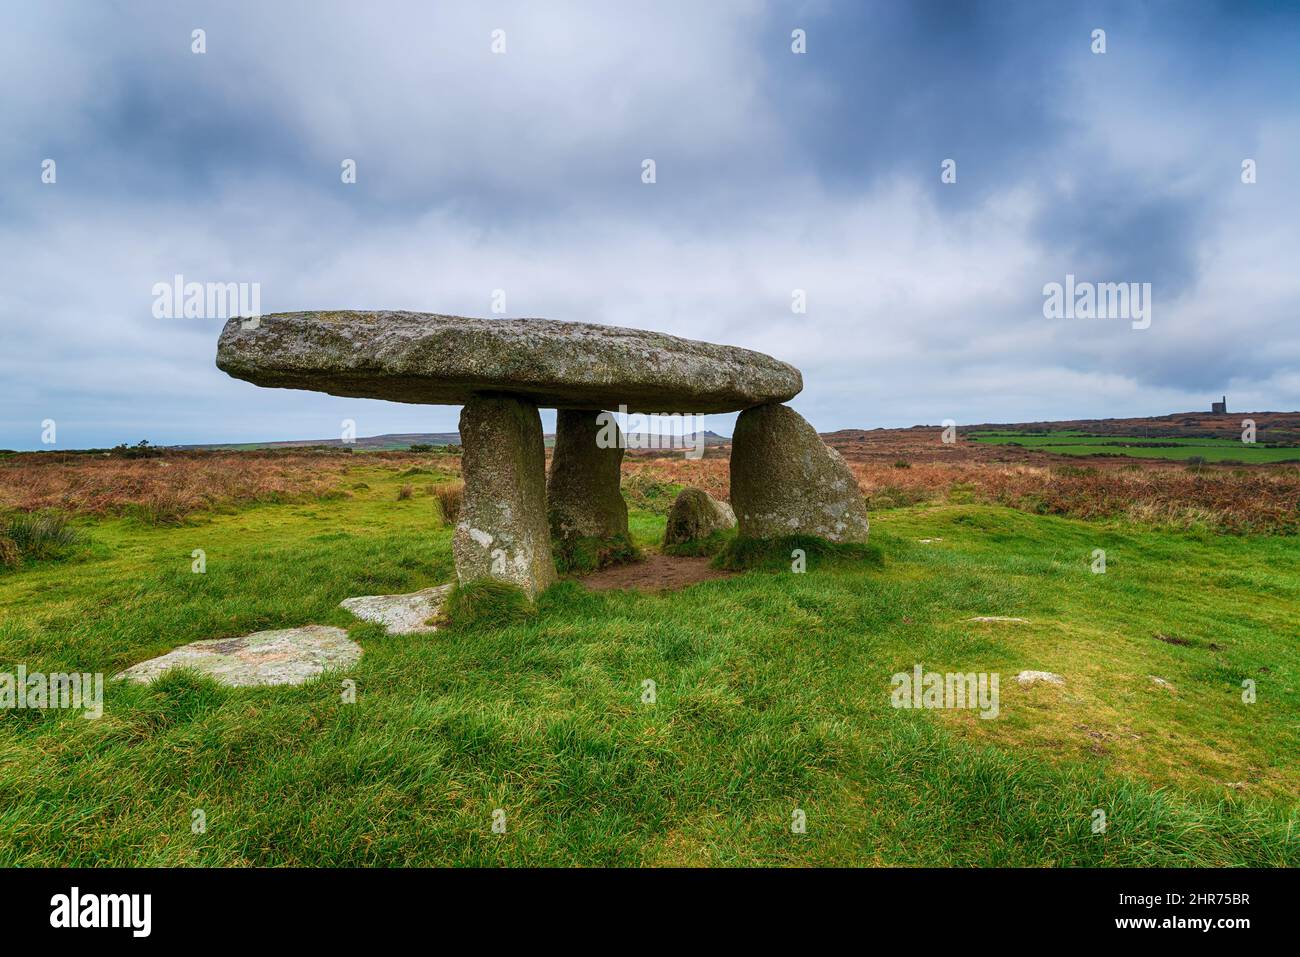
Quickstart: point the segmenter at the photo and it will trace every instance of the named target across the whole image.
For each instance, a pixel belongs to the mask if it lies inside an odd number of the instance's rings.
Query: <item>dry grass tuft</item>
[[[13,539],[4,534],[0,534],[0,567],[13,568],[21,564],[21,553],[17,544]]]
[[[445,484],[435,487],[434,493],[438,499],[444,525],[453,526],[458,522],[463,499],[463,483],[456,483],[452,484]]]
[[[679,454],[659,457],[633,455],[625,455],[623,466],[623,492],[630,505],[666,515],[679,486],[698,488],[723,501],[729,499],[729,459],[725,457],[708,457],[692,461]]]

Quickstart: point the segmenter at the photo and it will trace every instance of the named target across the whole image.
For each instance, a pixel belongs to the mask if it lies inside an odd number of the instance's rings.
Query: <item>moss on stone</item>
[[[628,535],[604,537],[582,537],[555,540],[553,546],[556,567],[561,574],[590,572],[612,565],[632,563],[641,559],[641,554]]]

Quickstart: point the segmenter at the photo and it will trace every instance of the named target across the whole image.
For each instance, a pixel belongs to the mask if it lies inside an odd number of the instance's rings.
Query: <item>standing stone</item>
[[[739,536],[749,538],[774,538],[793,535],[812,535],[836,542],[866,542],[869,525],[865,501],[853,475],[838,453],[824,444],[811,425],[790,407],[779,404],[766,404],[742,411],[734,430],[730,466],[731,502],[737,516]]]
[[[717,500],[701,489],[683,488],[672,505],[668,515],[663,545],[667,547],[682,545],[703,540],[715,532],[734,527],[738,524],[734,512],[728,504]]]
[[[453,538],[453,550],[459,582],[463,583],[491,577],[521,587],[531,597],[552,583],[556,576],[546,515],[545,452],[539,412],[533,403],[506,396],[475,396],[465,403],[460,418],[464,494],[460,519]]]
[[[558,542],[582,538],[627,540],[628,534],[628,508],[620,492],[621,466],[624,452],[617,423],[607,416],[607,426],[598,420],[601,413],[593,410],[560,409],[557,413],[556,437],[547,488],[550,527],[553,538]]]

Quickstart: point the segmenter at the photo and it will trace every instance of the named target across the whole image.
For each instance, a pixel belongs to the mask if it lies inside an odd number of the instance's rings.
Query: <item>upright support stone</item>
[[[628,509],[620,491],[621,467],[624,452],[617,423],[610,416],[604,424],[599,420],[600,412],[592,410],[560,409],[557,413],[556,437],[547,487],[547,493],[551,534],[558,543],[582,538],[627,540],[628,535]]]
[[[669,511],[663,542],[666,549],[700,543],[716,532],[736,527],[737,523],[733,509],[726,503],[717,500],[701,489],[687,487],[681,490]]]
[[[747,409],[739,416],[733,434],[730,468],[730,499],[738,521],[738,536],[749,538],[775,538],[793,535],[817,536],[834,542],[866,542],[869,526],[865,500],[850,469],[836,451],[825,445],[810,424],[790,407],[773,403]]]
[[[465,403],[460,418],[464,495],[460,518],[452,543],[458,578],[461,584],[490,577],[519,586],[531,596],[549,586],[556,577],[546,516],[545,453],[540,417],[535,404],[508,396],[474,396]]]

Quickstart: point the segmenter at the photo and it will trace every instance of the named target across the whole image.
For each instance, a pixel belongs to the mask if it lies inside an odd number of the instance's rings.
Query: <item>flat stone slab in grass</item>
[[[265,386],[319,391],[342,396],[376,398],[412,403],[463,405],[474,394],[507,393],[543,407],[616,410],[621,404],[636,412],[709,413],[736,411],[764,403],[786,401],[802,391],[802,376],[796,368],[762,353],[641,330],[540,319],[492,320],[409,312],[371,311],[321,311],[271,314],[255,320],[229,319],[219,339],[217,366],[234,377]]]
[[[438,613],[452,588],[450,583],[425,589],[411,593],[381,596],[364,596],[345,599],[339,604],[361,620],[383,624],[389,634],[431,633],[437,631],[437,626],[428,624],[428,620]]]
[[[336,627],[310,625],[301,627],[260,632],[241,637],[204,640],[185,645],[159,657],[134,665],[114,677],[139,683],[150,683],[167,671],[179,668],[188,668],[210,676],[220,683],[236,687],[301,684],[318,676],[327,669],[344,669],[354,664],[362,656],[362,647],[348,639],[346,631]]]

